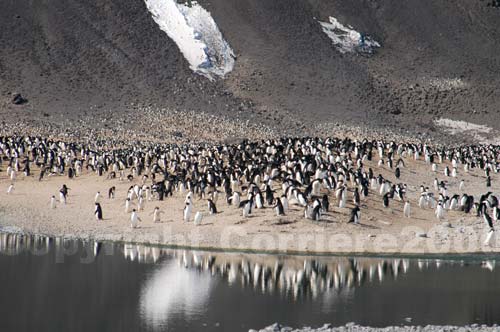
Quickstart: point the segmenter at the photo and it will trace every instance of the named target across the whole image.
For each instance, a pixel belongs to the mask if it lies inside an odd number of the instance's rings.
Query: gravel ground
[[[344,326],[334,327],[329,324],[325,324],[324,326],[317,328],[306,327],[298,329],[287,327],[277,323],[260,330],[249,330],[249,332],[355,332],[359,331],[374,332],[432,332],[463,332],[482,331],[487,332],[492,331],[499,331],[500,329],[497,325],[490,326],[474,324],[461,327],[448,325],[440,326],[436,325],[418,326],[392,326],[380,328],[360,326],[353,323],[349,323]]]

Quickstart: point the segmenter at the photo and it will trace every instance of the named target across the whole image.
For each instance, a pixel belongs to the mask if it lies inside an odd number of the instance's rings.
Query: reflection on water
[[[174,316],[174,314],[183,314],[187,319],[191,319],[193,315],[202,315],[209,297],[214,280],[207,274],[203,275],[199,275],[192,271],[181,266],[175,262],[167,262],[167,263],[159,269],[149,278],[145,281],[140,297],[140,301],[141,311],[148,325],[156,326],[161,325],[166,325],[170,317]]]
[[[412,317],[412,324],[440,324],[497,323],[500,318],[500,286],[497,281],[500,277],[495,258],[479,261],[467,259],[462,260],[270,255],[177,250],[139,245],[106,243],[14,234],[0,234],[0,269],[7,272],[0,279],[0,283],[12,285],[12,292],[24,292],[40,294],[36,301],[23,301],[15,310],[33,320],[33,328],[50,331],[62,325],[70,330],[80,317],[70,314],[67,322],[56,313],[59,305],[70,312],[88,306],[95,308],[93,318],[82,325],[89,329],[102,329],[109,318],[125,320],[121,330],[218,330],[245,331],[252,327],[262,327],[278,321],[294,326],[321,325],[326,322],[341,324],[351,321],[374,326],[409,324],[405,317]],[[11,303],[0,300],[0,314],[6,318],[12,312]],[[0,321],[0,331],[5,327],[20,329],[15,319]],[[40,275],[51,275],[46,281],[48,286],[37,283]],[[53,302],[53,308],[43,304],[46,298]],[[38,310],[44,314],[31,317]],[[61,286],[61,280],[70,282]],[[23,284],[31,285],[26,291]],[[110,302],[115,311],[109,309]]]

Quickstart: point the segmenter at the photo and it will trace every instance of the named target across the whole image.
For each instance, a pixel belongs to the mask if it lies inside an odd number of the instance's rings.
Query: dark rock
[[[27,103],[29,101],[20,94],[15,94],[12,100],[12,103],[16,105],[22,105]]]

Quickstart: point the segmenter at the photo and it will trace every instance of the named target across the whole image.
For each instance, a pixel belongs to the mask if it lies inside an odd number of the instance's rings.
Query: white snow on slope
[[[484,125],[475,124],[469,122],[444,118],[434,120],[434,123],[439,127],[443,128],[447,132],[452,135],[464,136],[464,135],[468,136],[472,138],[477,142],[481,144],[500,144],[500,133],[492,128]]]
[[[146,5],[159,27],[163,31],[175,42],[186,59],[189,63],[192,70],[211,79],[217,77],[223,77],[233,69],[234,65],[234,53],[222,35],[210,13],[200,6],[197,2],[193,1],[191,7],[186,4],[181,4],[174,0],[145,0]]]
[[[353,28],[352,26],[343,26],[335,17],[329,17],[329,23],[319,21],[323,30],[333,42],[338,51],[344,54],[357,52],[366,53],[372,53],[375,48],[379,48],[380,44],[368,36],[364,36]],[[362,39],[363,36],[364,41]]]

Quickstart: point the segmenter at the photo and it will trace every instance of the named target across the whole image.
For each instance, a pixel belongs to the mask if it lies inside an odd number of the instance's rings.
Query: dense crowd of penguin
[[[140,145],[110,148],[103,142],[85,145],[34,137],[0,137],[0,169],[10,179],[7,194],[13,193],[18,173],[27,177],[34,176],[32,169],[36,168],[39,182],[50,176],[68,176],[68,181],[89,172],[111,179],[131,182],[125,198],[125,209],[130,215],[131,226],[136,228],[141,220],[138,214],[144,211],[146,202],[167,200],[177,192],[185,196],[182,220],[199,224],[203,221],[203,212],[193,212],[193,200],[205,199],[210,214],[218,214],[217,204],[227,204],[241,208],[241,221],[253,214],[254,209],[272,208],[277,217],[288,214],[291,206],[301,207],[305,219],[320,221],[333,205],[350,210],[349,223],[360,224],[363,199],[370,195],[380,195],[383,208],[388,208],[393,200],[404,202],[403,214],[410,219],[412,204],[406,195],[408,189],[402,178],[401,169],[405,168],[410,160],[424,160],[429,166],[429,170],[438,174],[438,165],[442,164],[444,177],[457,177],[458,173],[480,168],[485,177],[477,177],[477,181],[484,181],[485,193],[479,197],[466,193],[464,181],[460,181],[460,194],[448,192],[447,181],[435,179],[432,189],[422,184],[417,206],[422,209],[434,209],[437,220],[443,220],[447,210],[459,210],[483,218],[489,228],[489,239],[494,231],[494,222],[500,218],[498,199],[491,190],[492,182],[491,175],[499,171],[500,145],[470,145],[458,147],[432,147],[426,144],[398,143],[393,141],[328,138],[287,138],[229,145],[188,145],[158,144],[147,146]],[[365,165],[366,161],[378,160],[378,166],[392,171],[396,181],[391,181]],[[70,190],[65,184],[60,190],[58,199],[55,195],[50,198],[50,208],[66,203]],[[103,220],[103,196],[99,191],[95,196],[95,216],[97,220]],[[154,222],[160,222],[162,211],[157,205],[152,212]],[[110,186],[107,199],[115,199],[116,186]]]

